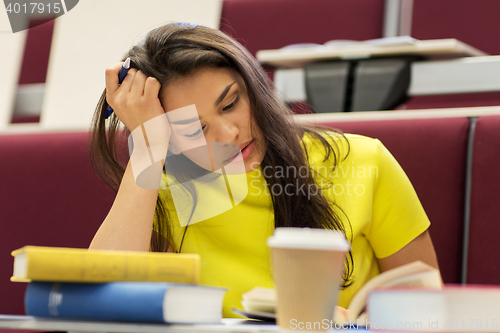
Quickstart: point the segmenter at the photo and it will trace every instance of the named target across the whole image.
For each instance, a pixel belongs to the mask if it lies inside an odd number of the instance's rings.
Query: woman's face
[[[172,132],[169,149],[175,153],[181,153],[205,169],[219,169],[220,165],[238,164],[244,172],[250,172],[259,166],[263,159],[265,151],[263,135],[251,116],[250,103],[241,76],[226,68],[203,68],[188,76],[178,79],[163,87],[160,96],[160,100],[172,127]],[[220,144],[209,144],[216,142]]]

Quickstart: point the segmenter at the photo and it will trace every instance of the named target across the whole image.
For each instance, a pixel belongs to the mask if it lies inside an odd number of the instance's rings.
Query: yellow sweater
[[[353,237],[351,247],[354,263],[354,284],[341,292],[338,305],[346,307],[357,290],[380,271],[376,258],[383,258],[395,253],[427,229],[430,223],[407,176],[394,158],[379,140],[356,135],[346,135],[350,144],[350,153],[332,173],[330,161],[323,162],[325,150],[319,141],[306,134],[303,141],[308,151],[311,166],[322,175],[316,178],[319,185],[332,181],[332,185],[322,193],[341,207],[348,219],[341,215],[348,235],[352,232]],[[182,249],[182,253],[199,253],[202,261],[201,284],[228,287],[224,302],[224,317],[237,317],[231,311],[232,307],[241,308],[241,295],[256,286],[274,287],[267,239],[274,231],[274,214],[269,190],[262,173],[279,172],[294,172],[285,169],[264,170],[260,167],[246,174],[246,184],[231,185],[241,179],[241,175],[227,175],[233,194],[248,188],[248,194],[232,208],[225,189],[220,195],[217,191],[198,191],[199,198],[208,207],[223,206],[230,207],[220,214],[190,225],[186,233]],[[170,225],[173,234],[174,248],[178,249],[185,229],[179,222],[170,191],[166,190],[161,193],[166,199],[171,218]],[[286,189],[273,188],[273,193],[291,192],[292,187]],[[298,169],[298,173],[307,171]]]

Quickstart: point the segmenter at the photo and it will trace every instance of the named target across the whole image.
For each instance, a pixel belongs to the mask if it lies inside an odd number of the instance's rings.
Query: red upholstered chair
[[[334,39],[363,40],[382,37],[384,6],[384,0],[341,0],[337,1],[311,0],[306,1],[300,0],[224,0],[223,4],[220,29],[237,40],[255,56],[257,50],[276,49],[292,44],[301,43],[317,43],[321,44]],[[310,113],[307,103],[295,103],[292,107],[295,113]],[[265,66],[263,66],[272,80],[275,68]]]
[[[485,52],[492,55],[496,55],[500,54],[500,44],[492,42],[498,38],[497,32],[500,25],[497,14],[500,10],[500,3],[496,0],[477,0],[473,2],[466,0],[442,0],[438,1],[430,0],[419,0],[413,2],[412,32],[412,36],[418,39],[427,39],[456,38]]]
[[[0,154],[2,161],[0,168],[2,179],[0,189],[0,216],[2,223],[2,235],[0,245],[0,300],[0,314],[24,314],[24,296],[25,284],[10,282],[13,260],[11,251],[26,245],[55,246],[87,248],[94,234],[108,212],[114,198],[114,192],[98,179],[91,167],[88,150],[88,133],[60,133],[52,134],[0,135]]]
[[[5,163],[0,164],[0,171],[3,177],[0,193],[0,216],[3,222],[3,236],[0,245],[0,259],[3,264],[0,270],[0,297],[8,301],[0,304],[0,314],[23,314],[23,296],[25,285],[8,281],[12,273],[12,259],[10,252],[25,245],[63,246],[84,248],[88,246],[95,232],[106,215],[115,195],[95,175],[91,167],[88,155],[87,133],[61,133],[56,134],[10,135],[0,136],[0,153]],[[340,128],[346,132],[363,134],[381,139],[398,160],[409,176],[433,224],[431,230],[445,282],[459,282],[460,272],[465,162],[468,122],[466,118],[447,119],[409,120],[324,124]]]
[[[289,44],[302,43],[322,43],[334,39],[345,39],[360,40],[380,38],[382,34],[384,7],[384,0],[339,0],[335,1],[315,0],[304,1],[300,0],[224,0],[221,21],[221,30],[234,37],[241,43],[254,55],[259,50],[280,48]]]
[[[405,171],[413,185],[431,222],[430,231],[438,258],[443,279],[445,283],[459,283],[461,274],[462,246],[463,231],[466,155],[469,122],[468,118],[450,118],[446,119],[423,119],[357,122],[322,123],[322,125],[337,128],[347,133],[359,134],[379,139],[392,153]]]
[[[419,0],[413,2],[412,37],[419,39],[432,39],[455,38],[479,49],[491,55],[500,55],[500,44],[491,41],[497,40],[497,32],[500,27],[500,22],[497,14],[500,10],[500,2],[496,0],[477,0],[473,2],[466,0]],[[462,94],[435,96],[420,96],[412,98],[405,104],[404,108],[413,109],[452,107],[487,106],[500,105],[500,92],[492,93]]]
[[[487,116],[478,118],[474,136],[472,174],[471,209],[467,279],[467,283],[490,284],[500,284],[500,244],[499,240],[500,224],[500,116]]]

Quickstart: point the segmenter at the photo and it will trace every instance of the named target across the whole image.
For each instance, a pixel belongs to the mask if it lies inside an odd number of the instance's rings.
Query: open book
[[[398,287],[396,288],[442,289],[443,286],[440,271],[420,261],[416,261],[382,273],[372,279],[359,289],[352,299],[347,309],[336,307],[335,313],[333,318],[335,322],[340,322],[364,320],[364,311],[368,294],[374,289]],[[246,316],[250,318],[266,320],[275,319],[275,313],[277,301],[277,295],[275,289],[257,287],[242,295],[242,305],[245,311],[235,310],[235,313]]]

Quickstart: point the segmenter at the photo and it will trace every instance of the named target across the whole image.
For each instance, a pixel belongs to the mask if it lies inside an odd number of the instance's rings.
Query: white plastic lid
[[[309,249],[314,250],[330,250],[347,252],[349,249],[349,244],[342,233],[338,231],[329,229],[297,228],[290,228],[285,227],[281,228],[276,228],[274,234],[269,238],[267,243],[269,247],[279,248]]]

